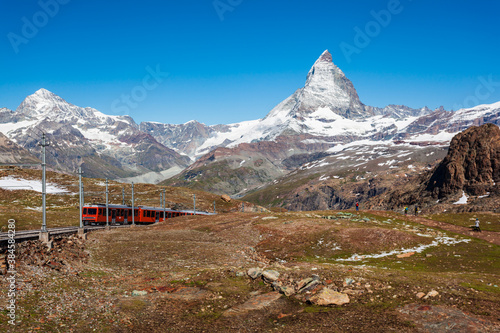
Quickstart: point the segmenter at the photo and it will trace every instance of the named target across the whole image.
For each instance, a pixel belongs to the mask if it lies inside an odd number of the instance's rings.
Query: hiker
[[[415,216],[419,215],[418,214],[418,207],[419,206],[415,205]]]
[[[481,231],[481,230],[479,226],[479,220],[477,217],[475,221],[474,231],[482,232]]]
[[[356,202],[356,211],[359,211],[359,202]]]
[[[404,213],[406,217],[408,212],[408,207],[406,206],[404,209]]]

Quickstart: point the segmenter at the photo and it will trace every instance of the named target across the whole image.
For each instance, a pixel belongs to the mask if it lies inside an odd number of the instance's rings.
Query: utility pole
[[[47,232],[46,225],[46,147],[50,145],[50,144],[46,142],[46,138],[45,133],[42,133],[42,143],[40,144],[42,148],[42,226],[41,231],[43,232]]]
[[[163,211],[164,221],[166,221],[166,210],[165,206],[166,198],[166,192],[164,188],[163,191]]]
[[[106,177],[106,227],[109,227],[109,211],[108,194],[108,180]]]
[[[125,190],[123,186],[122,189],[122,205],[125,205]]]
[[[244,203],[242,203],[242,212],[244,212]]]
[[[196,214],[196,196],[197,195],[193,194],[193,205],[194,209],[193,210],[195,216]]]
[[[216,208],[215,199],[213,203],[213,209],[215,215],[216,213]]]
[[[162,207],[163,201],[163,192],[160,192],[160,209]],[[160,219],[157,220],[160,221]]]
[[[132,181],[131,187],[132,197],[131,201],[132,199],[132,225],[135,225],[135,217],[134,200],[134,184]]]
[[[78,168],[79,182],[79,193],[80,205],[79,203],[80,209],[80,228],[83,228],[83,195],[82,176],[83,173],[81,167]]]

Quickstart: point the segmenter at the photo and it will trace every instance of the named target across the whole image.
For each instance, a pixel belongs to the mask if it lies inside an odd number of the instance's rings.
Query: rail
[[[41,230],[23,230],[21,231],[16,231],[14,238],[17,242],[21,242],[29,240],[39,239],[39,237]],[[56,228],[47,229],[50,236],[57,236],[74,234],[78,233],[79,227],[60,227]],[[1,247],[7,244],[9,238],[7,232],[0,232],[0,247]],[[85,226],[84,228],[85,232],[93,231],[107,228],[104,226]],[[109,228],[118,228],[129,227],[132,225],[110,225]]]

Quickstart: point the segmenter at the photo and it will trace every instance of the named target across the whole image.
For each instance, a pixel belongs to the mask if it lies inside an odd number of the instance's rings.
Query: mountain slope
[[[37,164],[42,162],[34,156],[27,150],[23,148],[7,138],[4,134],[0,133],[0,164]]]

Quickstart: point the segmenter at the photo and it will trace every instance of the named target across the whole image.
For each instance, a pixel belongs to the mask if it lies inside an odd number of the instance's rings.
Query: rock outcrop
[[[482,195],[488,192],[499,192],[500,172],[500,128],[493,124],[486,124],[478,127],[474,126],[456,135],[451,142],[448,154],[435,171],[427,184],[426,191],[431,192],[434,197],[443,198],[460,191],[464,191],[469,194],[474,195]]]

